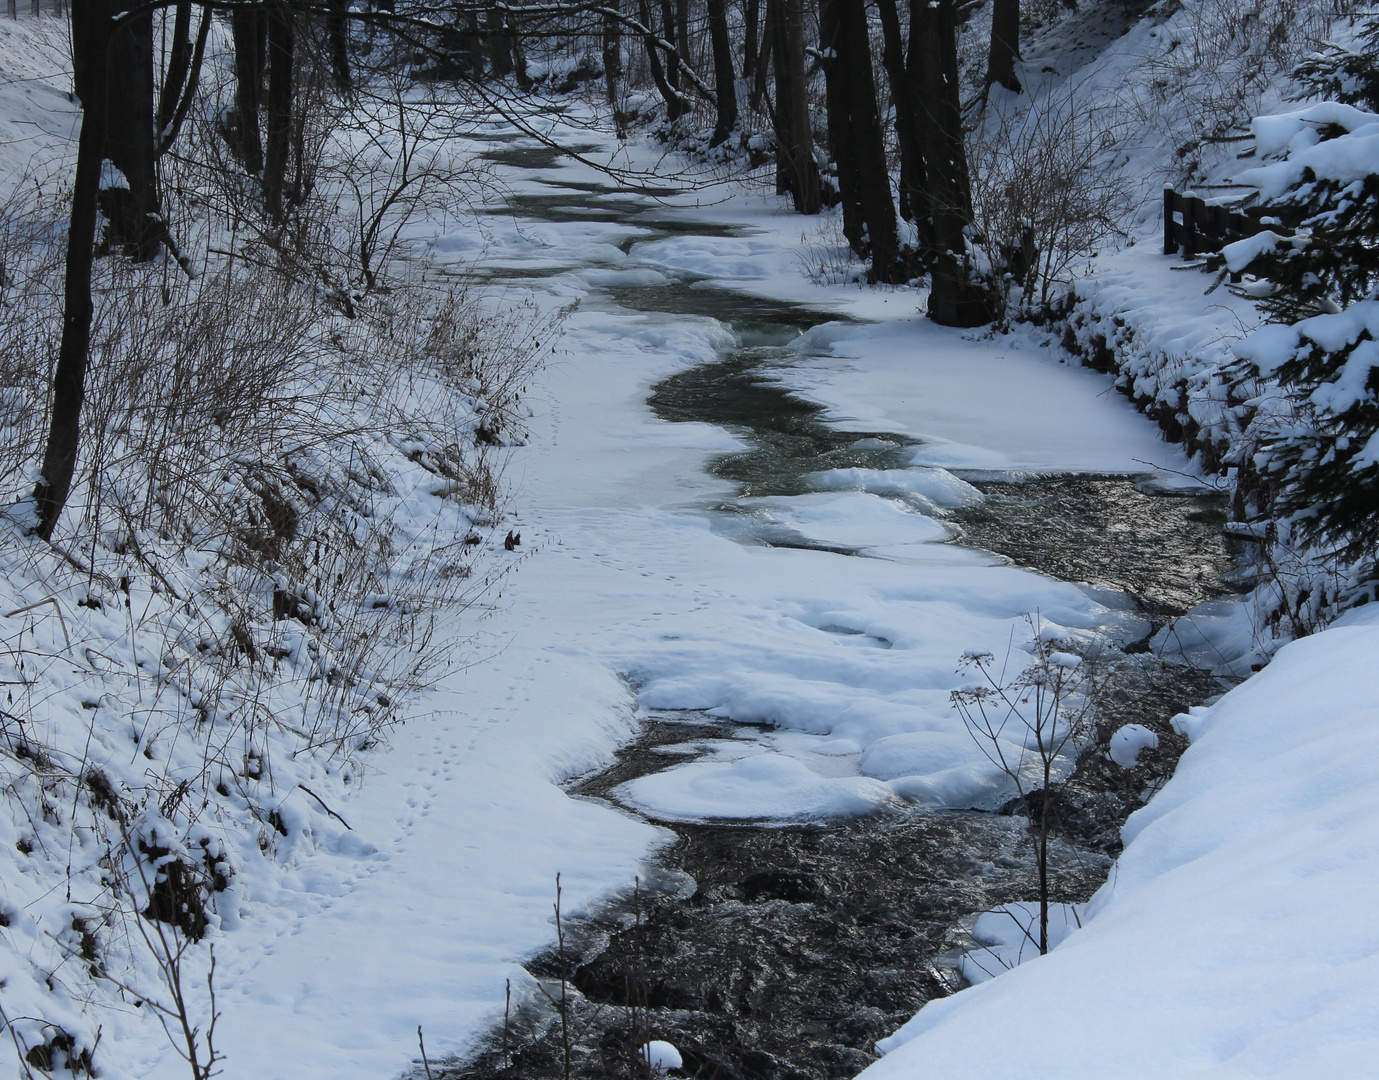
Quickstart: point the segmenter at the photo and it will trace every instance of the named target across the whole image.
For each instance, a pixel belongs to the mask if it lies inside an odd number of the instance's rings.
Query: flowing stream
[[[565,921],[566,941],[526,963],[553,1000],[570,1000],[566,1026],[542,999],[517,1001],[483,1053],[444,1075],[556,1077],[568,1074],[591,1078],[631,1074],[632,1048],[650,1033],[678,1046],[690,1077],[775,1080],[853,1076],[876,1057],[874,1043],[903,1024],[922,1004],[959,986],[956,966],[975,912],[1034,895],[1036,878],[1023,818],[1007,813],[914,811],[822,824],[680,824],[637,886],[593,913]],[[816,543],[757,513],[751,498],[807,492],[806,475],[830,468],[902,468],[909,439],[887,432],[838,431],[823,420],[823,408],[789,392],[775,375],[794,358],[785,345],[802,331],[837,315],[708,288],[686,277],[669,283],[603,288],[599,300],[637,311],[710,316],[731,324],[742,344],[712,362],[675,375],[654,386],[648,404],[664,420],[706,422],[726,428],[747,444],[709,465],[739,493],[705,508],[720,532],[743,544],[814,547],[848,559],[868,556],[858,549]],[[1153,627],[1205,600],[1227,595],[1239,554],[1222,531],[1224,504],[1212,495],[1158,494],[1142,477],[1059,475],[1013,483],[970,476],[986,500],[947,519],[952,543],[978,547],[1045,574],[1125,594]],[[1129,720],[1154,727],[1162,737],[1131,780],[1097,754],[1083,755],[1058,824],[1054,887],[1058,901],[1083,901],[1099,886],[1119,846],[1119,824],[1169,773],[1184,745],[1167,727],[1168,718],[1224,688],[1208,674],[1161,664],[1139,643],[1126,647],[1099,718],[1104,733]],[[571,785],[577,797],[615,801],[615,787],[694,757],[714,742],[761,737],[761,731],[689,711],[654,714],[612,767]],[[614,221],[642,227],[634,242],[682,232],[714,233],[716,227],[681,219],[634,193],[591,185],[587,194],[516,195],[508,210],[522,219]],[[520,163],[535,168],[555,156],[527,156]]]

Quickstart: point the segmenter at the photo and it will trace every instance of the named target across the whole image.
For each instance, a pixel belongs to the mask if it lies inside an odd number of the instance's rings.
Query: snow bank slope
[[[1181,719],[1194,742],[1169,785],[1125,826],[1127,847],[1111,879],[1093,899],[1091,920],[1050,955],[927,1007],[889,1042],[892,1051],[863,1074],[869,1080],[924,1076],[1008,1078],[1331,1077],[1375,1076],[1379,1066],[1379,924],[1372,915],[1379,872],[1379,611],[1360,609],[1321,634],[1285,646],[1270,666],[1209,709]]]

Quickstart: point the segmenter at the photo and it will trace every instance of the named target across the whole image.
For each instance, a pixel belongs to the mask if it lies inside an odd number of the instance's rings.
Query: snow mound
[[[1157,748],[1159,741],[1158,736],[1148,728],[1138,724],[1127,724],[1118,729],[1111,737],[1108,757],[1114,762],[1124,768],[1134,768],[1138,762],[1139,754],[1145,749]]]
[[[619,787],[616,793],[623,801],[660,820],[687,821],[710,819],[810,820],[863,815],[899,805],[895,795],[887,785],[866,777],[822,777],[794,757],[767,752],[731,762],[695,762],[633,780]]]
[[[894,545],[941,543],[949,538],[949,530],[935,519],[906,508],[894,501],[863,492],[849,492],[842,494],[821,494],[787,497],[770,497],[745,501],[745,505],[763,510],[770,520],[790,527],[811,541],[861,548]]]

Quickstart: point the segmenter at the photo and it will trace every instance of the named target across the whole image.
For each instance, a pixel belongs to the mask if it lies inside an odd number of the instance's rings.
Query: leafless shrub
[[[341,201],[347,208],[350,237],[346,252],[360,291],[367,295],[384,285],[390,265],[405,242],[406,229],[419,214],[440,219],[455,205],[471,201],[490,171],[482,162],[456,158],[447,144],[458,120],[450,103],[434,97],[422,101],[396,78],[372,87],[368,95],[361,95],[348,115],[348,124],[338,126],[323,155],[323,182],[328,190],[348,193]]]
[[[0,485],[8,486],[28,480],[23,463],[40,436],[47,399],[47,377],[57,349],[60,320],[52,317],[61,294],[62,252],[56,240],[62,235],[65,193],[58,184],[45,189],[34,177],[26,177],[17,182],[0,205]]]
[[[1037,617],[1028,617],[1031,631],[1031,662],[1016,675],[1007,674],[1008,656],[1000,663],[990,654],[966,654],[958,671],[974,675],[972,684],[954,691],[950,699],[982,753],[1011,780],[1030,819],[1029,834],[1036,860],[1039,890],[1039,923],[1036,944],[1041,955],[1048,951],[1049,938],[1051,826],[1061,791],[1081,746],[1095,734],[1096,706],[1102,677],[1098,667],[1075,642],[1050,635]]]
[[[1008,319],[1046,309],[1057,286],[1069,280],[1076,265],[1121,231],[1121,219],[1128,206],[1128,183],[1119,170],[1107,168],[1107,158],[1119,132],[1109,110],[1092,107],[1070,87],[1039,97],[1025,107],[1012,96],[993,100],[969,142],[975,225],[985,245]]]

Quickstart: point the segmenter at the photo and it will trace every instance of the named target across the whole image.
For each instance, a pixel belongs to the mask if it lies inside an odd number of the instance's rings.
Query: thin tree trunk
[[[754,67],[754,74],[751,84],[751,107],[759,112],[764,107],[770,107],[774,126],[774,106],[769,106],[769,85],[776,35],[775,28],[777,0],[765,0],[765,16],[759,55]]]
[[[326,19],[331,58],[332,71],[337,89],[348,93],[352,88],[352,77],[348,43],[348,26],[349,0],[326,0],[329,12]]]
[[[760,0],[743,0],[744,36],[742,76],[745,86],[753,87],[758,58],[759,36]]]
[[[725,0],[707,0],[707,10],[715,69],[716,126],[710,142],[710,146],[716,146],[727,140],[730,134],[737,124],[737,104],[736,83],[732,58],[732,50],[727,21]]]
[[[679,60],[681,43],[678,39],[672,0],[661,0],[662,30],[662,38],[671,47],[666,59],[666,77],[670,85],[678,91],[681,84],[680,79]]]
[[[519,88],[524,91],[530,90],[533,84],[529,75],[525,52],[521,34],[514,31],[511,21],[505,13],[505,25],[511,52],[515,80]]]
[[[649,30],[643,38],[653,79],[666,104],[668,122],[673,123],[681,117],[688,109],[688,104],[669,80],[661,61],[658,44],[653,26],[648,0],[639,0],[639,12],[642,24]]]
[[[268,90],[266,137],[263,186],[266,212],[275,222],[283,217],[283,199],[292,138],[293,75],[295,40],[292,11],[276,3],[269,11],[268,46]]]
[[[914,83],[905,63],[905,48],[895,0],[876,0],[883,32],[883,63],[886,69],[895,111],[896,140],[900,159],[899,188],[899,205],[901,216],[919,226],[921,247],[927,246],[931,214],[928,202],[924,157],[920,140],[921,122]]]
[[[676,34],[675,41],[681,57],[686,63],[694,67],[696,59],[691,53],[691,41],[689,31],[689,0],[675,0]]]
[[[177,0],[175,11],[173,39],[169,52],[158,103],[157,138],[160,143],[176,111],[190,68],[192,53],[191,30],[191,0]]]
[[[238,152],[247,173],[257,175],[263,171],[263,149],[260,135],[259,120],[266,49],[264,39],[266,13],[261,6],[237,7],[230,12],[235,61]]]
[[[911,5],[908,69],[922,104],[919,114],[931,224],[927,262],[931,277],[929,316],[939,324],[966,327],[984,324],[992,318],[992,300],[988,287],[974,275],[967,252],[967,230],[972,222],[970,182],[962,124],[957,65],[955,0],[932,0]]]
[[[212,12],[208,5],[203,11],[200,25],[195,43],[181,54],[170,57],[168,69],[159,101],[156,155],[161,156],[172,145],[194,101],[213,18]]]
[[[1020,17],[1020,0],[993,0],[993,15],[986,81],[987,88],[997,84],[1011,91],[1018,93],[1023,89],[1015,73],[1015,64],[1019,57]]]
[[[619,106],[621,84],[623,76],[623,68],[621,48],[621,22],[612,15],[605,15],[603,22],[602,57],[604,70],[606,99],[613,112],[616,134],[621,139],[626,135],[626,124]],[[615,13],[621,13],[621,0],[610,0],[607,6]]]
[[[775,8],[774,63],[776,75],[776,99],[777,187],[791,193],[797,212],[815,215],[821,208],[821,188],[817,162],[814,157],[812,127],[808,107],[804,46],[804,13],[802,0],[772,0],[771,6]]]
[[[857,149],[849,99],[848,66],[856,61],[845,38],[841,15],[842,0],[819,0],[819,38],[825,84],[830,155],[837,175],[838,199],[842,209],[844,234],[853,252],[865,258],[869,253],[866,223],[859,196],[857,172]]]
[[[100,178],[105,154],[108,99],[109,49],[112,30],[108,0],[71,0],[73,40],[83,42],[80,78],[84,93],[66,256],[63,325],[54,379],[49,431],[34,497],[36,517],[33,533],[48,541],[69,495],[76,465],[93,311],[91,280]]]

